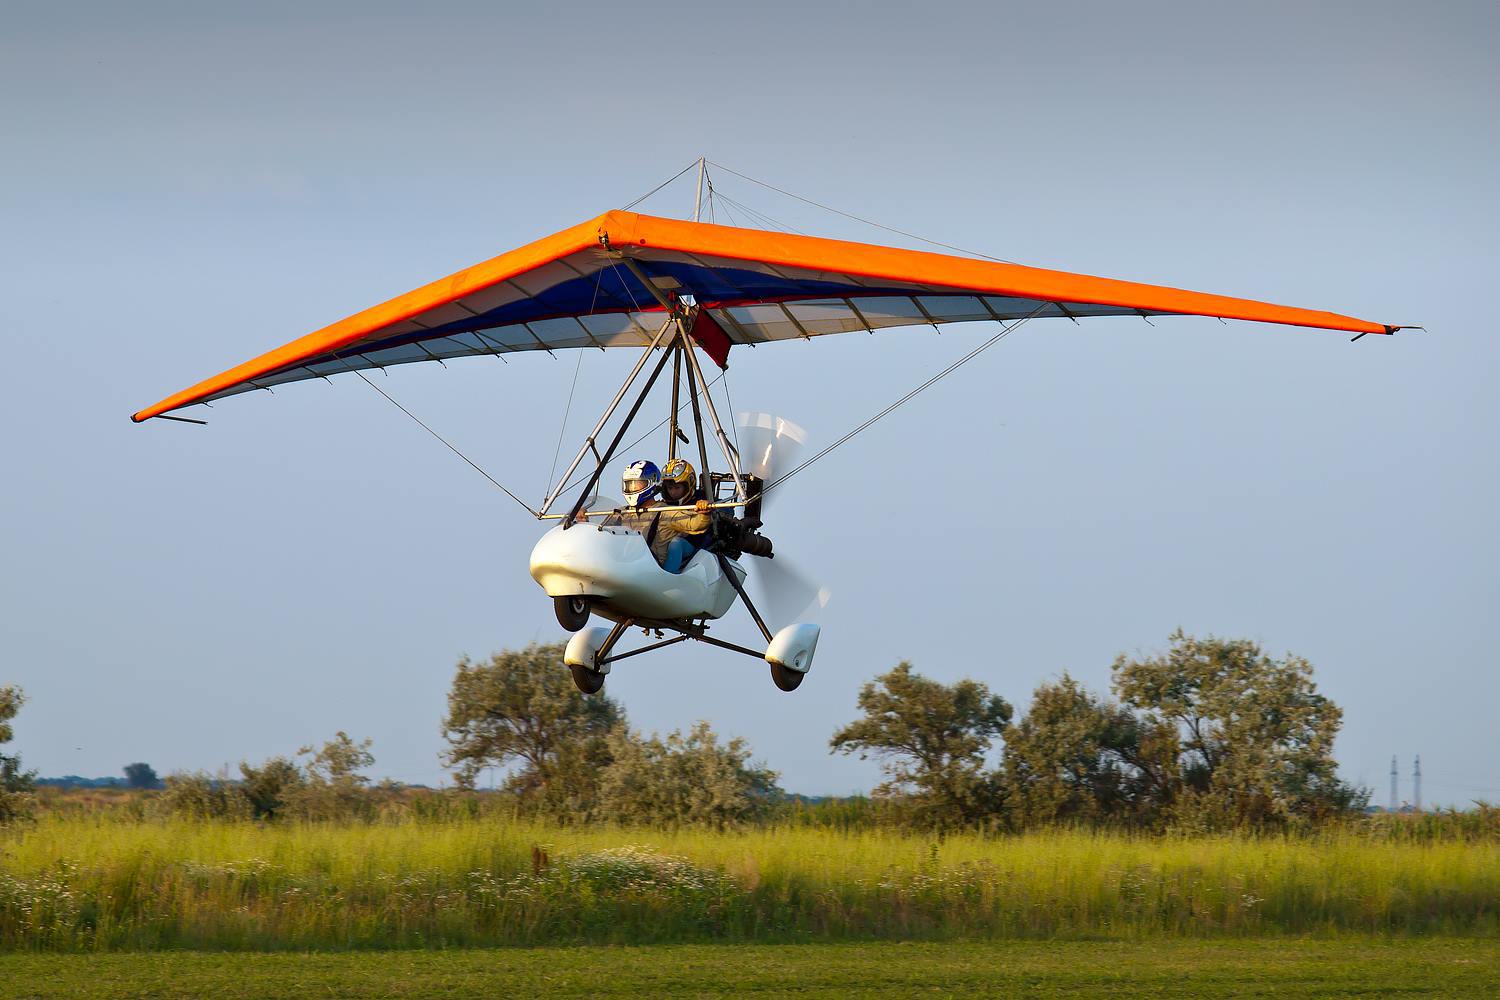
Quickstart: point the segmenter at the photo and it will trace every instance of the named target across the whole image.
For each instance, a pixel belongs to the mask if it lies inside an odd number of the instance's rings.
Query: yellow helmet
[[[695,482],[695,471],[693,467],[687,460],[680,458],[673,458],[666,463],[662,470],[661,476],[663,484],[668,482],[693,486]]]

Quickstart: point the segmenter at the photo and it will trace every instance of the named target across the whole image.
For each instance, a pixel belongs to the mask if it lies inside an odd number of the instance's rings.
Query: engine
[[[741,553],[766,558],[774,558],[772,539],[758,532],[763,523],[757,518],[744,518],[722,517],[717,520],[717,539],[720,546],[719,550],[736,559]]]
[[[761,494],[764,484],[759,477],[747,474],[742,477],[747,495],[743,517],[737,518],[721,514],[715,517],[713,532],[713,549],[733,558],[745,554],[774,559],[772,540],[758,532],[763,523],[759,516],[761,507]],[[735,498],[735,482],[731,473],[710,473],[710,478],[714,499],[722,502]]]

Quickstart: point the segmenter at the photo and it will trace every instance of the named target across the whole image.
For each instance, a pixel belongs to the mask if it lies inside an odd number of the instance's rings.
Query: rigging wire
[[[773,229],[781,229],[779,225],[767,225],[768,219],[757,212],[744,203],[720,192],[719,197],[726,207],[726,212],[731,205],[742,216],[749,220],[760,228]]]
[[[733,225],[742,227],[740,222],[731,209],[728,200],[721,193],[720,200],[722,202],[724,211],[727,217]]]
[[[919,394],[976,357],[1036,316],[1052,303],[1046,301],[1027,315],[1007,326],[1002,323],[1002,330],[988,339],[887,406],[802,463],[763,487],[762,496],[784,483],[877,422]]]
[[[737,415],[733,405],[729,381],[727,377],[727,367],[721,370],[721,376],[724,386],[724,393],[731,424],[731,432],[733,436],[736,460],[740,461],[741,451],[737,433],[738,423]]]
[[[440,434],[428,425],[358,369],[354,368],[348,361],[335,352],[330,352],[351,371],[394,406],[411,419],[491,483],[534,516],[539,516],[538,512],[518,496],[507,488]]]
[[[794,233],[801,235],[807,235],[805,232],[775,219],[744,203],[730,198],[721,194],[720,199],[733,204],[743,212],[759,220],[765,228]]]
[[[715,161],[710,161],[715,166],[735,176],[775,192],[832,213],[866,225],[935,246],[965,254],[1005,263],[1018,263],[1009,260],[924,237],[848,213],[793,193],[744,174]]]
[[[621,211],[628,210],[652,196],[677,179],[689,170],[698,165],[699,161],[696,159],[654,188],[621,207]]]
[[[640,313],[643,311],[640,306],[626,280],[624,274],[620,271],[618,260],[610,264],[611,269],[615,274],[627,295],[630,299],[634,313]]]

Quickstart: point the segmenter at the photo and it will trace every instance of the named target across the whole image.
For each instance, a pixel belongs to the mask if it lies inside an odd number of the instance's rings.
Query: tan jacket
[[[618,523],[638,531],[644,536],[649,535],[651,523],[659,517],[655,534],[650,546],[653,555],[659,563],[663,563],[671,540],[681,535],[692,536],[700,535],[707,531],[711,523],[711,515],[690,510],[676,511],[657,511],[654,505],[635,512],[627,511],[621,514]]]

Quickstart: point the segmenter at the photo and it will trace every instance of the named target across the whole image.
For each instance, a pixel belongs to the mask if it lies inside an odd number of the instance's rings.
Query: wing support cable
[[[912,399],[925,390],[973,359],[1036,316],[1051,303],[1044,302],[1027,315],[1007,326],[1003,324],[1000,331],[872,416],[808,459],[766,485],[761,492],[763,496],[815,463]]]
[[[358,369],[354,368],[348,361],[335,352],[330,353],[364,382],[475,470],[493,485],[535,516],[539,513],[518,496],[507,488],[440,434],[433,429]]]

